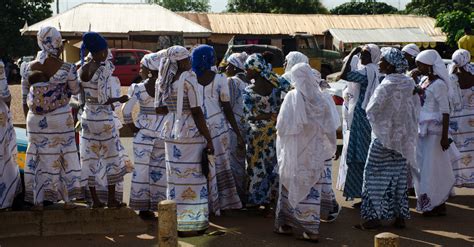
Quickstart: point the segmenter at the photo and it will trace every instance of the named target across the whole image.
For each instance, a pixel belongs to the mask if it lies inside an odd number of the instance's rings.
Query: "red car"
[[[145,54],[152,53],[148,50],[134,49],[111,49],[113,57],[113,63],[115,66],[115,70],[113,76],[118,77],[122,86],[129,86],[133,83],[137,83],[141,81],[141,78],[139,74],[140,68],[140,62],[142,58]]]

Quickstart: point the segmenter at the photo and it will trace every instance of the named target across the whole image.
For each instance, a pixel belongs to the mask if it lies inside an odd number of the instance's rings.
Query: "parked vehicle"
[[[285,58],[282,50],[277,47],[268,45],[229,45],[227,50],[224,56],[219,65],[219,71],[224,72],[227,65],[227,59],[231,54],[236,53],[245,52],[248,54],[269,52],[273,53],[273,57],[272,66],[274,72],[280,75],[284,73],[283,63],[284,65]]]
[[[26,133],[26,129],[22,128],[15,127],[16,138],[17,148],[18,153],[17,156],[17,164],[20,169],[20,171],[22,174],[25,166],[26,158],[26,152],[28,144],[28,139]]]
[[[139,74],[140,68],[140,62],[143,56],[152,52],[148,50],[134,49],[111,49],[113,57],[112,61],[115,66],[115,70],[113,76],[118,77],[121,83],[121,86],[129,86],[133,83],[138,83],[142,80]]]

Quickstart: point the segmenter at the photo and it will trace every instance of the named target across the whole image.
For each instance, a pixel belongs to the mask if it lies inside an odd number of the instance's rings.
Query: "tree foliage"
[[[465,13],[469,15],[474,11],[474,7],[470,0],[413,0],[406,5],[405,13],[410,14],[420,15],[424,15],[436,18],[438,14],[455,11],[460,11]]]
[[[151,3],[155,3],[159,5],[172,11],[198,12],[209,12],[211,7],[210,8],[209,0],[150,0],[147,2]]]
[[[0,56],[16,56],[34,54],[34,51],[38,49],[35,40],[28,37],[21,36],[20,29],[24,27],[25,22],[31,25],[47,18],[51,16],[51,5],[52,0],[3,0],[0,9],[0,33],[2,34],[0,40]]]
[[[335,7],[335,8],[331,9],[331,14],[346,15],[353,15],[376,14],[393,14],[399,12],[396,8],[388,4],[382,2],[368,1],[363,2],[351,2],[345,3]]]
[[[292,1],[284,0],[229,0],[227,7],[227,12],[236,12],[259,13],[277,13],[300,14],[317,14],[315,13],[325,14],[329,11],[322,5],[321,1],[317,0],[290,0]]]
[[[436,19],[436,26],[441,28],[442,31],[447,34],[447,39],[446,43],[452,47],[456,47],[456,43],[463,34],[464,27],[468,26],[473,24],[472,21],[474,17],[474,12],[469,15],[461,11],[457,10],[457,11],[448,12],[444,13],[438,15]]]

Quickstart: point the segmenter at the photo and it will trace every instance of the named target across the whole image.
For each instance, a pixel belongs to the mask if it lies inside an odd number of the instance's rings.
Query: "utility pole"
[[[59,0],[56,0],[56,14],[59,14]]]

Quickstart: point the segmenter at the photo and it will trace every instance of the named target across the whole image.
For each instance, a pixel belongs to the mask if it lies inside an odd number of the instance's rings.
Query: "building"
[[[193,46],[197,44],[206,43],[208,38],[211,34],[210,30],[158,5],[142,4],[123,4],[101,3],[84,3],[73,8],[63,13],[57,15],[25,28],[21,30],[23,35],[36,36],[36,35],[41,26],[54,26],[60,31],[64,39],[66,39],[64,57],[67,62],[75,62],[79,60],[82,33],[89,31],[99,32],[107,38],[110,47],[117,48],[135,48],[152,50],[152,51],[175,44],[181,44],[187,46]]]
[[[439,28],[435,28],[435,19],[429,17],[408,15],[324,15],[318,14],[304,15],[282,14],[246,13],[178,13],[182,16],[212,31],[209,41],[217,46],[226,45],[235,35],[234,42],[239,43],[249,43],[270,44],[281,48],[287,53],[284,45],[296,35],[313,35],[321,48],[333,50],[345,50],[358,43],[352,40],[353,36],[363,37],[370,33],[371,43],[392,44],[400,44],[416,42],[421,46],[432,47],[439,43],[444,43],[446,38]]]

